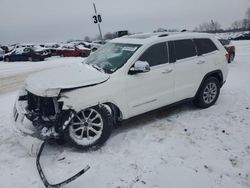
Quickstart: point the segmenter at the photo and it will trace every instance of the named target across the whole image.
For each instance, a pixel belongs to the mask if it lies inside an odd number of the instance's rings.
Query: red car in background
[[[227,51],[228,53],[228,63],[230,63],[234,60],[235,54],[235,46],[232,45],[230,40],[224,39],[218,39]]]
[[[61,56],[62,57],[85,57],[89,56],[89,55],[91,51],[90,49],[80,45],[76,46],[66,45],[62,46],[61,48],[57,48],[56,51],[57,55]]]

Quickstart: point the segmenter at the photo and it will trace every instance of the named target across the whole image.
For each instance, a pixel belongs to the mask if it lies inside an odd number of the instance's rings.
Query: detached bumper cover
[[[27,150],[30,155],[37,155],[41,146],[43,142],[42,138],[39,135],[37,131],[30,120],[29,121],[25,115],[26,113],[25,107],[24,109],[25,103],[21,104],[17,102],[16,102],[14,106],[13,113],[13,125],[12,127],[17,138],[20,144]]]
[[[14,129],[15,132],[20,135],[27,135],[35,137],[39,137],[38,131],[33,125],[33,123],[25,116],[29,113],[26,109],[27,105],[27,102],[25,101],[18,101],[18,99],[15,103],[13,111]]]

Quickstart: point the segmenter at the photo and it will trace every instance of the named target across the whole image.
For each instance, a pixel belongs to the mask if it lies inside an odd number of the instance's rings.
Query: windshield
[[[141,45],[133,44],[112,43],[111,43],[108,43],[90,56],[83,62],[96,68],[102,69],[105,73],[109,73],[109,74],[114,72],[125,64],[130,57],[134,54]]]

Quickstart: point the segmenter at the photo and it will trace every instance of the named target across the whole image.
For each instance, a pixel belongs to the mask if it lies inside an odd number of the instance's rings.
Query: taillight
[[[229,53],[226,53],[225,56],[227,61],[229,61]]]

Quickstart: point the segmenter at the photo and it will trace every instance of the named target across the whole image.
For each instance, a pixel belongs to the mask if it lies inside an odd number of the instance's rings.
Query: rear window
[[[223,46],[228,45],[230,44],[230,40],[223,39],[219,39],[220,42]]]
[[[187,58],[192,57],[197,55],[196,52],[196,50],[192,40],[190,39],[183,39],[185,40],[180,40],[174,41],[175,47],[176,59],[178,60]]]
[[[199,56],[200,55],[212,52],[218,50],[214,43],[209,39],[194,39],[195,44],[197,48],[197,52]]]

